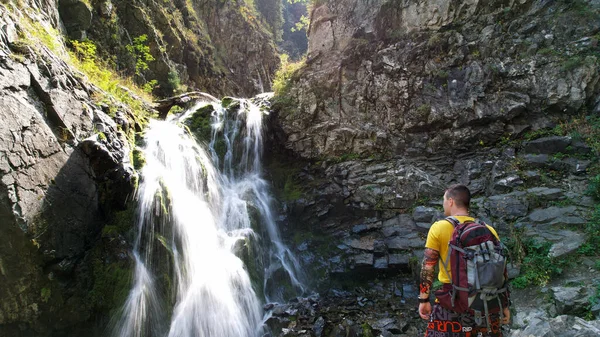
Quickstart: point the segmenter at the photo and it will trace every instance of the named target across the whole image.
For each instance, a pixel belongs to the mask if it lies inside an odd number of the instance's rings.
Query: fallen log
[[[190,101],[195,100],[202,98],[206,99],[211,102],[218,101],[218,99],[211,95],[203,92],[195,91],[185,93],[175,96],[159,100],[153,102],[153,108],[158,111],[158,118],[162,120],[166,119],[168,113],[172,107],[176,105],[182,107],[187,106]]]

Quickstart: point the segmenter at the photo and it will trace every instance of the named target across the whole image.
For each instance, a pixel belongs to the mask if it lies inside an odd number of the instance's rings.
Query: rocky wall
[[[41,43],[27,42],[24,27],[28,19],[50,27],[57,13],[42,5],[23,12],[9,4],[0,6],[0,120],[0,236],[0,336],[46,336],[65,329],[75,331],[93,317],[98,322],[106,323],[108,311],[118,304],[105,294],[97,294],[103,286],[120,292],[108,271],[129,268],[128,247],[122,236],[102,231],[105,225],[111,223],[116,210],[124,210],[132,198],[138,178],[130,162],[130,136],[134,134],[138,119],[126,107],[115,105],[116,110],[110,111],[108,105],[98,106],[91,97],[101,93],[67,64],[63,58]],[[126,282],[129,273],[124,271],[119,277]]]
[[[598,40],[600,5],[597,1],[547,1],[543,0],[499,1],[406,1],[396,0],[367,2],[348,0],[319,2],[312,10],[308,54],[304,66],[293,75],[291,81],[277,96],[280,123],[286,136],[281,140],[287,148],[304,158],[321,159],[347,155],[366,157],[376,154],[387,156],[402,155],[410,156],[452,154],[496,143],[503,138],[517,138],[528,130],[549,126],[555,120],[579,113],[600,111],[600,76],[598,70],[600,51]]]

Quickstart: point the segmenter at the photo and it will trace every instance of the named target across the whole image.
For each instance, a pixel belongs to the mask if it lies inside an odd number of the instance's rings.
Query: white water
[[[113,335],[121,337],[167,336],[172,337],[254,337],[262,334],[262,313],[261,302],[282,301],[290,289],[297,294],[305,290],[298,278],[297,264],[292,254],[282,243],[273,218],[268,183],[262,178],[262,113],[258,107],[246,100],[240,100],[241,109],[230,117],[217,101],[203,104],[213,104],[213,135],[207,152],[178,125],[187,115],[168,121],[151,121],[146,136],[146,163],[142,170],[142,182],[138,191],[138,226],[134,252],[136,265],[133,286]],[[224,145],[225,155],[220,159],[214,146],[218,143]],[[257,275],[254,281],[263,283],[252,285],[248,270]],[[240,255],[252,264],[245,267]],[[256,292],[263,293],[260,299]],[[195,111],[200,105],[189,110]]]

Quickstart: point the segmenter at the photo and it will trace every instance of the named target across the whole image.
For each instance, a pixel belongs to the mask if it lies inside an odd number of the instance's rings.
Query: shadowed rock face
[[[342,1],[326,1],[312,9],[309,36],[309,53],[305,66],[294,75],[292,83],[282,95],[288,103],[280,108],[279,117],[286,135],[285,146],[305,158],[340,156],[346,154],[426,155],[468,150],[480,144],[493,144],[503,137],[517,135],[527,130],[551,125],[551,118],[564,117],[582,110],[599,111],[600,107],[597,40],[594,36],[600,27],[598,1],[583,2],[584,10],[562,1],[417,1],[383,0],[370,2],[346,0]]]
[[[90,318],[96,304],[91,303],[88,293],[94,286],[92,262],[114,259],[112,254],[91,254],[92,248],[107,249],[119,246],[122,254],[124,243],[101,245],[100,233],[112,210],[124,208],[127,201],[131,199],[137,177],[129,161],[129,145],[124,132],[132,131],[134,123],[128,116],[132,113],[124,109],[117,113],[123,117],[119,125],[91,101],[90,94],[99,90],[84,82],[59,58],[44,47],[19,59],[12,54],[17,43],[17,28],[19,24],[4,7],[0,7],[0,22],[4,28],[0,33],[0,162],[0,282],[0,332],[13,336],[27,335],[30,330],[41,336],[49,335],[56,329],[70,328]],[[40,11],[40,15],[51,21],[51,14]]]

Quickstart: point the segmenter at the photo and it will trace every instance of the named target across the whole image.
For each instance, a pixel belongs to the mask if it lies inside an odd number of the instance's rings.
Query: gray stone
[[[533,154],[545,154],[566,153],[568,148],[572,141],[570,137],[558,136],[552,136],[550,137],[545,137],[523,143],[523,152]]]
[[[434,218],[439,212],[438,210],[432,207],[418,206],[417,206],[413,212],[412,216],[415,222],[429,222],[431,223],[434,219]]]
[[[417,223],[416,224],[417,230],[423,233],[427,233],[431,227],[432,225],[432,223],[426,222],[428,223],[419,222]]]
[[[372,266],[374,261],[374,254],[364,253],[362,254],[358,254],[354,256],[353,255],[354,265],[357,266]]]
[[[550,225],[561,226],[580,226],[585,225],[589,221],[585,219],[578,216],[570,216],[566,215],[568,216],[560,216],[553,220],[549,223]]]
[[[91,10],[85,2],[81,1],[63,1],[58,2],[60,3],[59,10],[61,17],[66,27],[70,31],[78,31],[87,30],[91,26],[92,18],[92,14]]]
[[[484,206],[494,217],[501,218],[508,220],[513,220],[527,215],[528,209],[528,204],[525,198],[525,192],[516,192],[511,194],[496,195],[489,198],[484,204]]]
[[[565,195],[564,191],[562,189],[556,188],[538,187],[527,189],[526,193],[534,195],[537,198],[546,201],[555,201],[564,199]]]
[[[510,191],[516,187],[517,187],[523,184],[523,182],[520,177],[516,175],[513,175],[508,177],[500,179],[501,180],[496,181],[493,187],[493,190],[498,192],[503,193]]]
[[[544,154],[526,154],[521,157],[523,161],[524,161],[526,165],[536,168],[545,168],[548,164],[550,158],[548,155]]]
[[[418,237],[408,238],[410,237],[392,237],[394,238],[389,238],[385,241],[387,246],[390,251],[399,250],[407,250],[413,248],[420,248],[424,246],[425,242],[424,240]]]
[[[384,257],[376,257],[373,263],[373,267],[377,269],[387,269],[388,267],[388,257],[386,256],[382,256]]]
[[[551,257],[559,257],[570,253],[575,251],[579,248],[585,243],[586,239],[584,235],[580,233],[575,232],[571,232],[572,234],[567,237],[563,240],[560,241],[553,244],[548,254]]]
[[[508,337],[530,337],[534,336],[545,337],[595,337],[600,335],[600,330],[598,327],[598,321],[590,322],[584,320],[578,317],[563,315],[550,319],[540,319],[538,318],[527,320],[528,324],[525,328],[511,331]]]
[[[362,237],[359,239],[349,239],[344,243],[353,248],[361,250],[368,251],[372,252],[374,250],[375,242],[376,239],[373,237]]]
[[[390,267],[408,267],[410,259],[410,255],[408,254],[390,254],[388,259],[388,263]]]
[[[325,320],[322,318],[324,317],[319,317],[315,322],[313,325],[313,328],[312,328],[315,335],[315,337],[320,337],[322,336],[325,325]]]
[[[553,287],[551,288],[557,311],[558,314],[573,314],[582,313],[587,311],[588,299],[588,294],[586,288],[580,286],[578,287]]]
[[[553,206],[545,209],[537,209],[529,214],[529,218],[532,222],[539,223],[547,223],[559,217],[564,216],[574,215],[576,210],[576,206],[561,207],[557,207]]]

